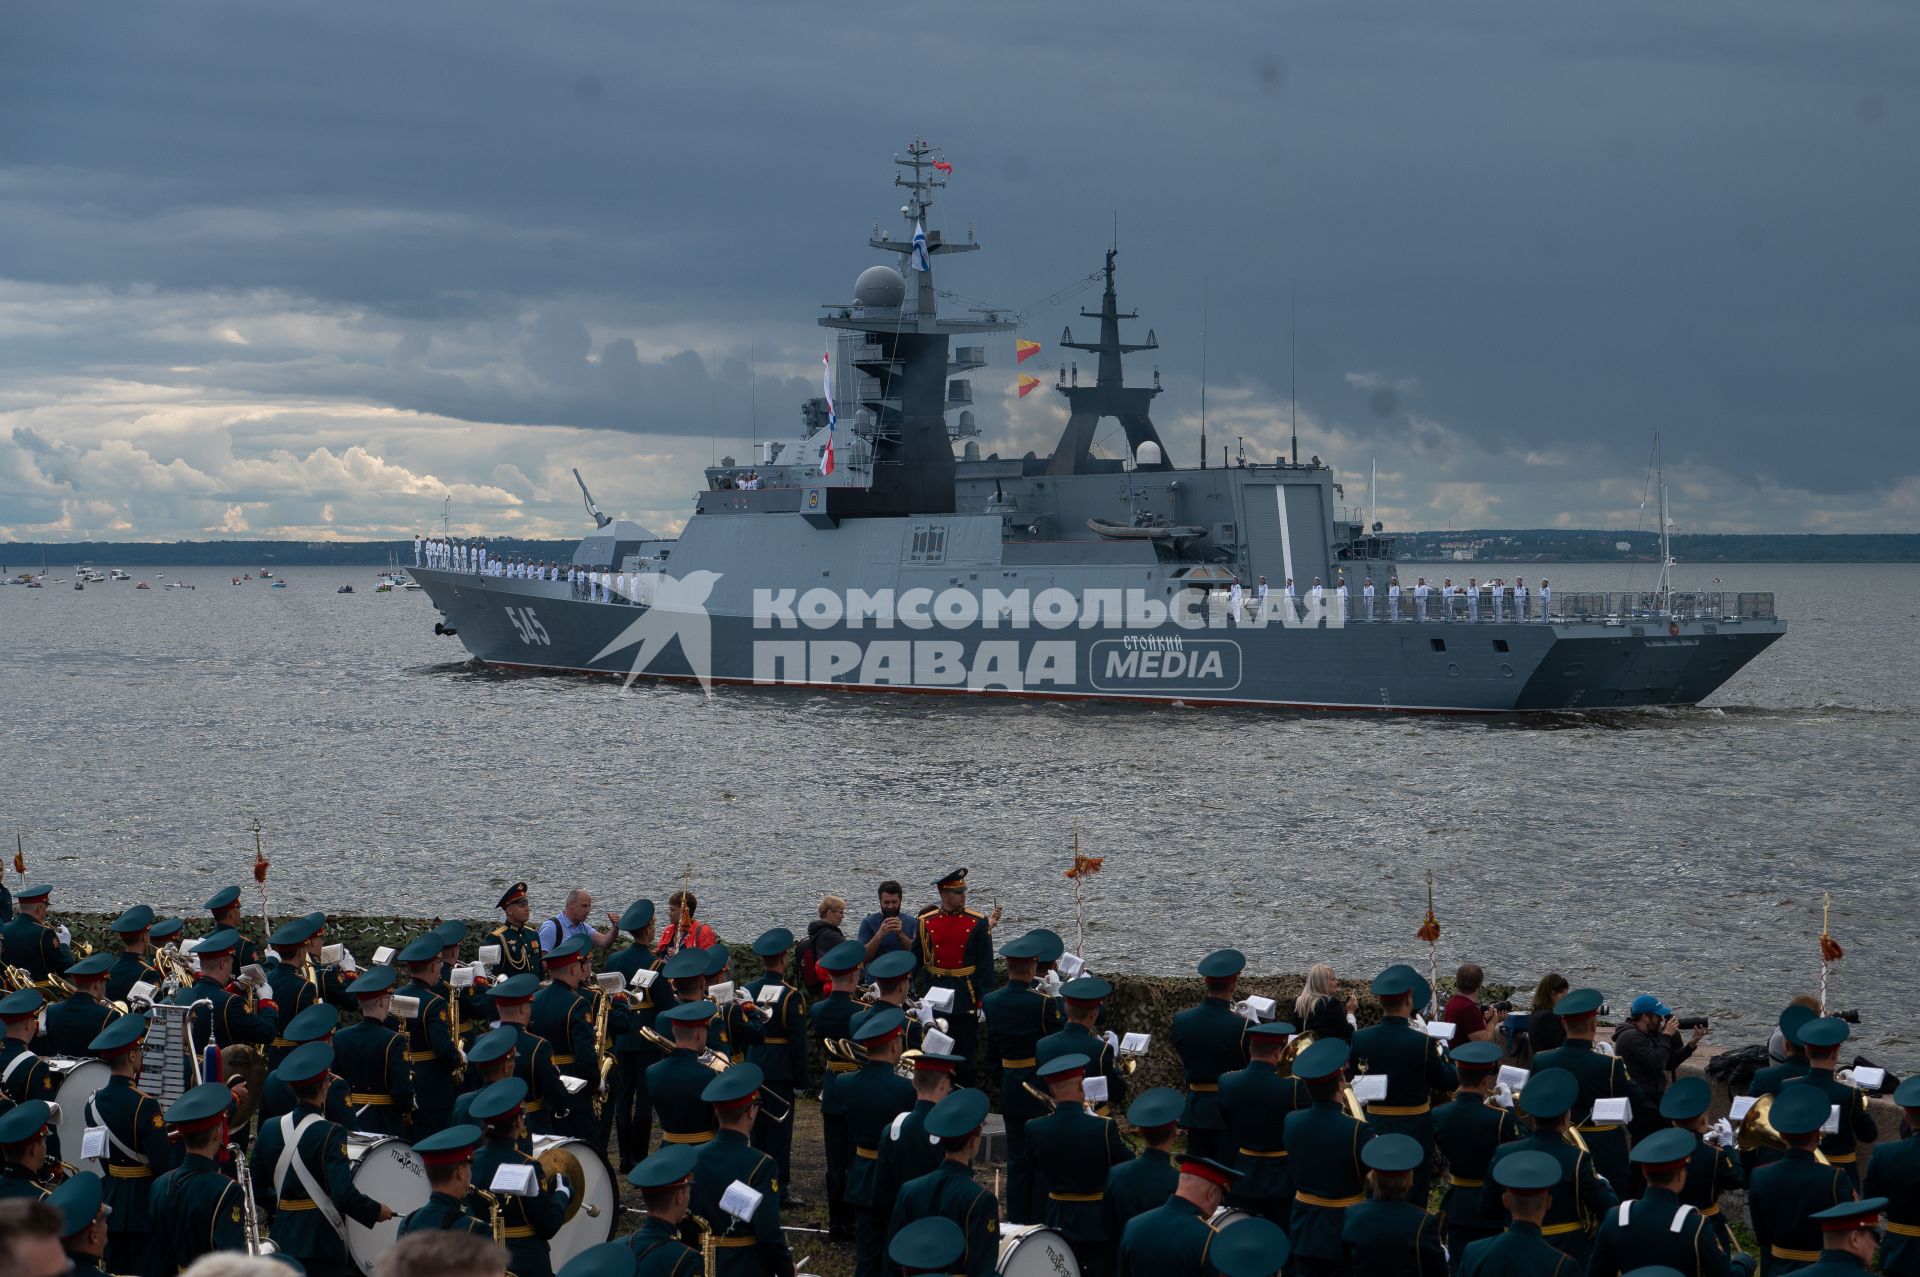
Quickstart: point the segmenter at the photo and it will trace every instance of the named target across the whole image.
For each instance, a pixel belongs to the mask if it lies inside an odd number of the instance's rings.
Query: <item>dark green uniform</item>
[[[149,1202],[156,1263],[160,1271],[171,1275],[182,1270],[204,1255],[216,1251],[233,1251],[245,1249],[243,1188],[224,1175],[214,1159],[187,1153],[179,1166],[156,1178]]]
[[[1171,1197],[1161,1205],[1138,1216],[1126,1225],[1115,1258],[1115,1277],[1212,1277],[1215,1271],[1207,1257],[1216,1233],[1197,1206],[1181,1197]]]
[[[1342,1241],[1352,1277],[1440,1277],[1448,1271],[1447,1256],[1441,1241],[1442,1218],[1405,1200],[1367,1200],[1348,1208],[1342,1227]]]
[[[161,1106],[136,1086],[132,1078],[116,1075],[85,1104],[88,1126],[105,1125],[109,1135],[102,1200],[111,1210],[108,1254],[114,1273],[158,1277],[171,1277],[173,1269],[162,1266],[152,1240],[153,1220],[149,1205],[155,1177],[171,1168],[174,1159]]]
[[[357,1271],[342,1237],[319,1206],[290,1162],[284,1178],[276,1184],[276,1170],[286,1143],[286,1128],[308,1125],[298,1134],[296,1156],[316,1185],[331,1201],[334,1210],[368,1228],[377,1221],[380,1204],[353,1186],[353,1166],[346,1154],[347,1129],[325,1119],[316,1108],[302,1104],[290,1114],[262,1126],[249,1159],[256,1202],[269,1222],[275,1248],[298,1259],[310,1277],[345,1277]]]
[[[1649,1186],[1641,1200],[1627,1202],[1607,1213],[1595,1236],[1586,1272],[1589,1277],[1614,1277],[1638,1268],[1665,1265],[1688,1277],[1734,1277],[1735,1269],[1708,1221],[1670,1190]]]
[[[1880,1271],[1892,1277],[1920,1277],[1920,1134],[1873,1149],[1865,1179],[1864,1196],[1888,1198],[1883,1246],[1879,1258]]]
[[[1693,1206],[1705,1218],[1723,1248],[1730,1253],[1736,1248],[1727,1219],[1721,1207],[1720,1197],[1726,1192],[1743,1190],[1747,1183],[1747,1173],[1737,1158],[1729,1151],[1703,1143],[1690,1154],[1687,1177],[1680,1194],[1682,1203]]]
[[[552,1277],[550,1242],[565,1221],[565,1202],[553,1194],[554,1182],[534,1159],[511,1142],[490,1135],[474,1152],[473,1183],[482,1189],[491,1183],[502,1165],[528,1165],[536,1167],[537,1191],[536,1196],[502,1195],[501,1204],[509,1260],[507,1268],[516,1277]],[[570,1185],[572,1194],[583,1192],[583,1184]]]
[[[1220,1078],[1217,1102],[1237,1153],[1230,1164],[1243,1173],[1230,1192],[1233,1205],[1266,1218],[1285,1230],[1290,1226],[1295,1187],[1286,1147],[1285,1124],[1289,1114],[1311,1103],[1303,1083],[1292,1077],[1281,1077],[1273,1063],[1252,1060],[1244,1067]]]
[[[406,1123],[414,1104],[413,1069],[407,1058],[407,1038],[385,1024],[362,1020],[336,1032],[332,1039],[335,1052],[334,1072],[346,1083],[346,1102],[352,1113],[353,1129],[394,1136],[406,1136]]]
[[[307,975],[308,967],[297,966],[284,959],[268,967],[268,983],[277,1011],[275,1034],[267,1053],[269,1067],[276,1068],[287,1053],[298,1044],[285,1037],[286,1028],[299,1013],[317,1004],[320,1000],[319,991]]]
[[[691,1196],[691,1212],[707,1220],[716,1233],[716,1277],[793,1277],[794,1263],[782,1230],[778,1199],[781,1186],[778,1167],[770,1156],[752,1147],[746,1135],[723,1129],[699,1151],[695,1164]],[[720,1209],[720,1198],[736,1179],[764,1195],[750,1222],[745,1224]]]
[[[405,1060],[410,1065],[416,1106],[413,1116],[412,1136],[417,1139],[436,1133],[450,1125],[453,1102],[458,1089],[453,1072],[460,1062],[450,1029],[447,1000],[425,982],[416,978],[396,992],[419,999],[418,1014],[405,1020],[407,1044]]]
[[[1066,1023],[1057,1031],[1041,1038],[1036,1047],[1035,1057],[1039,1066],[1067,1054],[1084,1054],[1089,1060],[1088,1076],[1103,1076],[1108,1082],[1109,1099],[1093,1107],[1095,1112],[1105,1117],[1109,1112],[1124,1113],[1127,1099],[1127,1076],[1119,1066],[1117,1052],[1103,1037],[1082,1024]]]
[[[6,962],[25,971],[36,984],[44,984],[50,975],[63,973],[76,961],[71,948],[58,942],[55,930],[43,925],[22,911],[0,927],[0,947],[4,952]]]
[[[1591,1153],[1596,1171],[1614,1185],[1628,1184],[1630,1139],[1626,1125],[1598,1125],[1587,1121],[1596,1099],[1626,1097],[1635,1115],[1657,1110],[1657,1101],[1649,1099],[1632,1078],[1623,1059],[1599,1053],[1589,1040],[1569,1040],[1562,1046],[1537,1055],[1531,1068],[1535,1073],[1558,1067],[1572,1074],[1580,1088],[1572,1109],[1573,1119]]]
[[[1822,1252],[1820,1261],[1809,1267],[1800,1269],[1798,1277],[1860,1277],[1867,1272],[1864,1264],[1848,1252],[1830,1249]]]
[[[45,1008],[45,1030],[36,1040],[41,1052],[47,1055],[94,1058],[96,1054],[88,1049],[91,1042],[107,1024],[118,1018],[121,1013],[87,993],[76,992]]]
[[[112,1277],[101,1265],[98,1259],[73,1250],[67,1250],[66,1256],[71,1266],[68,1270],[67,1277]]]
[[[567,1091],[558,1066],[554,1063],[551,1043],[518,1025],[519,1037],[516,1046],[514,1075],[528,1084],[528,1098],[521,1107],[530,1134],[558,1134],[569,1122],[575,1103],[591,1104],[591,1099],[584,1091],[577,1099]]]
[[[875,1188],[876,1204],[890,1219],[892,1207],[905,1183],[936,1170],[943,1157],[942,1148],[925,1133],[925,1121],[935,1102],[916,1098],[913,1107],[890,1122],[882,1136]]]
[[[1248,1022],[1233,1011],[1227,998],[1208,997],[1195,1007],[1177,1013],[1172,1020],[1172,1040],[1181,1060],[1189,1097],[1180,1123],[1187,1132],[1187,1151],[1231,1166],[1236,1160],[1236,1146],[1219,1109],[1218,1086],[1221,1076],[1245,1066],[1250,1057],[1244,1040]]]
[[[1113,1245],[1119,1238],[1109,1236],[1102,1207],[1109,1170],[1131,1160],[1133,1155],[1112,1119],[1093,1114],[1079,1103],[1063,1103],[1053,1113],[1028,1123],[1029,1148],[1035,1174],[1047,1197],[1045,1224],[1065,1237],[1073,1248],[1085,1277],[1104,1277],[1111,1271]]]
[[[1809,1150],[1789,1149],[1777,1160],[1754,1171],[1750,1179],[1748,1204],[1760,1253],[1762,1277],[1793,1272],[1816,1261],[1823,1246],[1823,1231],[1819,1222],[1810,1219],[1813,1214],[1855,1197],[1851,1179],[1845,1168],[1820,1165]]]
[[[39,1055],[17,1039],[7,1038],[0,1041],[0,1087],[7,1101],[6,1108],[35,1099],[54,1102],[60,1079]],[[50,1156],[58,1154],[57,1146],[50,1142]],[[49,1129],[49,1141],[56,1139],[55,1130]]]
[[[407,1215],[400,1224],[398,1235],[403,1236],[416,1231],[434,1232],[447,1231],[459,1234],[490,1238],[490,1225],[487,1221],[477,1218],[467,1209],[465,1201],[437,1191],[432,1194],[428,1203]]]
[[[613,1038],[616,1066],[608,1110],[611,1120],[611,1132],[619,1146],[619,1169],[622,1177],[646,1155],[651,1142],[653,1122],[651,1104],[646,1085],[646,1069],[660,1058],[660,1052],[643,1037],[641,1028],[654,1028],[661,1001],[658,969],[664,964],[646,947],[634,942],[616,952],[608,960],[605,969],[620,972],[627,980],[631,1004],[626,1007],[622,1031]],[[644,969],[656,972],[655,982],[644,989],[634,984],[633,976]]]
[[[294,1092],[277,1070],[268,1072],[263,1082],[259,1113],[263,1121],[278,1117],[293,1110],[299,1104]],[[330,1080],[323,1110],[327,1119],[350,1129],[371,1129],[358,1127],[348,1101],[350,1092],[346,1080],[337,1076]]]
[[[966,1166],[944,1157],[939,1167],[929,1174],[905,1183],[896,1200],[887,1232],[889,1238],[910,1222],[930,1216],[942,1216],[955,1222],[962,1230],[965,1246],[958,1271],[968,1277],[989,1277],[996,1269],[999,1236],[997,1203],[990,1189],[977,1183]]]
[[[1317,1100],[1287,1116],[1284,1125],[1284,1141],[1295,1185],[1295,1197],[1287,1233],[1295,1270],[1306,1277],[1318,1272],[1339,1272],[1345,1263],[1343,1226],[1346,1210],[1362,1200],[1367,1174],[1360,1152],[1375,1133],[1367,1125],[1351,1118],[1332,1099]]]
[[[868,1060],[854,1073],[841,1079],[837,1089],[843,1104],[854,1157],[849,1169],[844,1201],[854,1209],[856,1228],[855,1277],[880,1277],[885,1261],[887,1216],[880,1213],[886,1204],[877,1190],[880,1143],[894,1117],[910,1111],[916,1101],[912,1084],[894,1072],[892,1064]]]
[[[22,1165],[10,1162],[0,1166],[0,1200],[12,1198],[28,1198],[34,1200],[43,1200],[48,1194],[48,1190],[40,1184],[32,1172]]]
[[[1032,982],[1011,980],[984,997],[987,1040],[986,1074],[997,1086],[998,1108],[1003,1117],[1007,1142],[1006,1216],[1010,1224],[1038,1223],[1045,1215],[1044,1197],[1036,1184],[1026,1140],[1026,1124],[1048,1112],[1045,1104],[1025,1090],[1025,1084],[1034,1082],[1039,1042],[1065,1023],[1061,1001],[1041,993]]]
[[[1484,1191],[1492,1162],[1499,1145],[1526,1137],[1528,1128],[1511,1112],[1489,1103],[1478,1093],[1463,1092],[1433,1111],[1433,1139],[1447,1166],[1450,1180],[1441,1204],[1447,1245],[1455,1272],[1464,1261],[1465,1250],[1472,1242],[1501,1233],[1507,1217],[1497,1198],[1490,1202]]]
[[[797,1091],[810,1087],[807,1014],[802,993],[784,980],[764,975],[748,985],[749,996],[761,1006],[770,988],[782,989],[773,1002],[760,1043],[748,1049],[747,1060],[763,1070],[763,1086],[784,1100],[789,1114],[785,1120],[775,1120],[764,1104],[756,1116],[752,1137],[753,1145],[774,1159],[783,1196],[789,1192],[794,1099]]]
[[[1866,1094],[1854,1086],[1837,1080],[1832,1069],[1810,1067],[1802,1079],[1788,1081],[1782,1085],[1813,1085],[1824,1091],[1830,1104],[1840,1108],[1839,1131],[1823,1135],[1819,1147],[1831,1163],[1846,1170],[1857,1193],[1863,1169],[1858,1160],[1858,1145],[1862,1142],[1871,1143],[1877,1136],[1877,1124],[1869,1109]]]
[[[694,1145],[707,1143],[717,1129],[711,1104],[699,1097],[716,1075],[699,1061],[698,1055],[690,1049],[677,1049],[647,1069],[647,1086],[664,1142]]]
[[[723,1028],[724,1040],[713,1045],[734,1064],[745,1062],[751,1049],[765,1042],[767,1019],[765,1015],[756,1011],[748,1011],[740,1000],[735,1000],[719,1010],[715,1018],[715,1026]]]
[[[595,1045],[591,995],[554,980],[543,986],[533,999],[528,1031],[547,1040],[552,1050],[552,1060],[561,1073],[585,1080],[586,1089],[573,1095],[565,1120],[553,1122],[556,1133],[564,1134],[597,1146],[600,1128],[593,1109],[593,1097],[600,1081],[600,1068]]]
[[[1495,1165],[1501,1158],[1523,1151],[1544,1152],[1557,1159],[1563,1168],[1561,1178],[1551,1191],[1548,1213],[1540,1231],[1545,1240],[1583,1265],[1588,1254],[1590,1237],[1587,1229],[1618,1204],[1618,1194],[1598,1176],[1593,1158],[1557,1134],[1536,1132],[1500,1146],[1495,1155]],[[1502,1191],[1490,1173],[1484,1190],[1487,1210],[1501,1201]]]
[[[1135,1217],[1165,1204],[1177,1186],[1179,1173],[1170,1152],[1149,1148],[1130,1161],[1114,1166],[1109,1170],[1102,1205],[1107,1234],[1110,1239],[1122,1238],[1126,1225]]]
[[[541,949],[537,928],[504,924],[489,932],[490,939],[501,947],[501,960],[497,968],[498,978],[503,979],[512,975],[527,972],[537,975],[541,973]]]
[[[1411,1201],[1428,1201],[1434,1146],[1430,1100],[1434,1092],[1452,1093],[1458,1086],[1457,1071],[1446,1057],[1443,1044],[1412,1027],[1407,1017],[1387,1016],[1377,1024],[1357,1031],[1351,1042],[1351,1056],[1354,1072],[1386,1075],[1387,1089],[1386,1099],[1367,1106],[1368,1125],[1380,1134],[1397,1133],[1416,1139],[1427,1157],[1414,1172]]]
[[[1473,1242],[1468,1248],[1460,1269],[1461,1277],[1580,1277],[1580,1264],[1563,1251],[1545,1242],[1540,1227],[1529,1223],[1513,1222],[1503,1234]]]
[[[845,1118],[845,1108],[839,1094],[839,1083],[857,1067],[854,1063],[828,1058],[820,1089],[820,1110],[822,1121],[830,1231],[844,1239],[851,1222],[844,1214],[844,1196],[848,1165],[853,1155]],[[819,1041],[849,1038],[852,1015],[860,1008],[845,991],[834,991],[814,1003],[809,1012],[813,1037]]]
[[[177,990],[172,1000],[174,1005],[190,1006],[199,1001],[209,1001],[212,1006],[196,1011],[192,1017],[194,1041],[201,1049],[210,1044],[222,1047],[243,1043],[265,1047],[277,1036],[271,1013],[247,1010],[245,998],[232,993],[209,977],[200,976],[190,985]]]
[[[1757,1097],[1777,1093],[1786,1082],[1806,1077],[1810,1071],[1810,1066],[1804,1058],[1792,1058],[1783,1063],[1758,1070],[1750,1080],[1746,1094]]]
[[[700,1277],[703,1268],[699,1255],[679,1240],[678,1230],[649,1215],[639,1230],[625,1238],[627,1245],[635,1252],[635,1277]]]
[[[151,984],[157,989],[162,982],[162,977],[157,968],[149,964],[144,954],[124,950],[116,959],[109,971],[104,994],[109,1001],[123,1001],[127,999],[134,984],[144,981]]]

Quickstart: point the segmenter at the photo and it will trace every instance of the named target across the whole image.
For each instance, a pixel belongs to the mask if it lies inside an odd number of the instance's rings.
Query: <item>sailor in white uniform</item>
[[[1476,578],[1471,578],[1466,589],[1468,617],[1471,622],[1479,621],[1481,587],[1478,583]]]
[[[1238,624],[1244,620],[1243,607],[1243,587],[1236,578],[1232,583],[1229,590],[1229,615],[1233,623]]]
[[[1528,620],[1528,588],[1524,578],[1516,578],[1513,589],[1513,594],[1516,619],[1522,621]]]
[[[1543,578],[1538,592],[1540,601],[1540,616],[1543,621],[1549,618],[1551,598],[1552,594],[1548,580]]]
[[[1349,605],[1350,599],[1349,588],[1343,576],[1337,580],[1336,595],[1339,622],[1343,624],[1349,619]]]
[[[1430,590],[1423,576],[1418,579],[1413,591],[1417,610],[1417,620],[1424,621],[1428,619],[1428,602]]]
[[[1363,581],[1363,600],[1366,622],[1372,622],[1375,618],[1375,586],[1370,576]]]

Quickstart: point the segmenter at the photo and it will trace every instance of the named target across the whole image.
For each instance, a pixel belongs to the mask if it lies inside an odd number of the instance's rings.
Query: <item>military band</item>
[[[0,997],[0,1197],[52,1197],[74,1273],[169,1277],[208,1253],[270,1246],[322,1277],[346,1277],[357,1265],[347,1224],[373,1225],[393,1212],[356,1182],[357,1132],[408,1141],[430,1192],[398,1227],[498,1237],[516,1277],[554,1277],[561,1231],[591,1213],[566,1157],[614,1164],[647,1204],[639,1230],[580,1254],[566,1276],[796,1277],[784,1209],[794,1205],[794,1110],[818,1081],[829,1231],[854,1246],[854,1277],[993,1273],[1001,1264],[1001,1223],[1043,1225],[1087,1277],[1365,1277],[1369,1274],[1622,1274],[1653,1266],[1698,1277],[1848,1271],[1886,1216],[1880,1271],[1920,1277],[1920,1134],[1867,1151],[1876,1127],[1864,1093],[1838,1069],[1847,1023],[1800,1007],[1781,1017],[1794,1058],[1754,1077],[1773,1154],[1741,1159],[1713,1129],[1711,1087],[1688,1076],[1651,1101],[1618,1058],[1596,1046],[1600,991],[1572,989],[1553,1005],[1567,1043],[1536,1055],[1512,1092],[1498,1080],[1509,1057],[1497,1041],[1447,1042],[1419,1019],[1434,992],[1411,966],[1391,965],[1371,981],[1382,1015],[1344,1039],[1306,1034],[1242,992],[1246,955],[1222,948],[1198,963],[1205,996],[1174,1014],[1169,1037],[1184,1085],[1130,1094],[1111,982],[1069,965],[1058,933],[1035,928],[1000,946],[1006,977],[995,979],[991,917],[967,906],[965,870],[940,878],[941,904],[920,913],[914,945],[877,952],[851,940],[813,958],[829,988],[809,1006],[788,928],[769,928],[736,954],[721,944],[658,947],[653,902],[637,899],[615,920],[628,941],[604,955],[584,932],[543,949],[527,922],[525,884],[501,897],[506,923],[483,935],[450,921],[407,939],[389,965],[323,964],[324,914],[285,919],[270,931],[263,974],[249,974],[236,887],[210,899],[216,929],[182,954],[176,924],[139,905],[113,920],[120,952],[77,957],[45,916],[50,887],[29,887],[7,933],[11,991]],[[165,1003],[186,1008],[194,1044],[271,1053],[263,1082],[247,1080],[242,1053],[195,1059],[210,1074],[167,1106],[142,1088],[152,1027]],[[104,1061],[108,1080],[81,1103],[91,1171],[57,1143],[63,1064],[47,1056]],[[961,1082],[976,1068],[995,1086],[1005,1137],[1005,1178],[975,1171],[994,1097]],[[1761,1253],[1741,1254],[1720,1202],[1745,1187]],[[1897,1088],[1910,1128],[1920,1124],[1920,1080]],[[729,998],[729,969],[752,962],[759,971]],[[1611,1099],[1649,1110],[1627,1120],[1599,1105]],[[15,935],[47,973],[32,977]],[[1427,1180],[1443,1173],[1436,1210]]]

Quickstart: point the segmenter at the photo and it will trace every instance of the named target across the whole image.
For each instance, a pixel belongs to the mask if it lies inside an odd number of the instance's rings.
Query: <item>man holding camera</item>
[[[902,914],[903,892],[899,881],[889,880],[878,886],[879,910],[866,916],[858,928],[857,941],[865,947],[868,962],[884,953],[902,950],[912,952],[918,943],[919,918]]]
[[[1629,1074],[1651,1102],[1644,1117],[1652,1128],[1658,1129],[1658,1105],[1681,1063],[1690,1057],[1708,1030],[1706,1017],[1693,1017],[1683,1022],[1653,994],[1641,994],[1630,1004],[1628,1021],[1615,1032],[1614,1045],[1618,1056],[1626,1063]],[[1635,1126],[1642,1125],[1643,1114],[1635,1112]],[[1679,1032],[1683,1028],[1691,1030],[1684,1041]]]

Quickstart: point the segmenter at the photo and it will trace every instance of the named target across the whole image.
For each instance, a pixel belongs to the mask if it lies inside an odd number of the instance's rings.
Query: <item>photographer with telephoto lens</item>
[[[1706,1017],[1690,1017],[1685,1023],[1691,1033],[1683,1040],[1680,1034],[1682,1024],[1669,1007],[1652,994],[1642,994],[1635,998],[1629,1007],[1628,1020],[1615,1031],[1614,1044],[1617,1055],[1626,1063],[1630,1075],[1651,1100],[1654,1112],[1645,1115],[1636,1113],[1633,1118],[1636,1129],[1644,1123],[1659,1127],[1657,1107],[1680,1064],[1690,1057],[1707,1032]]]

